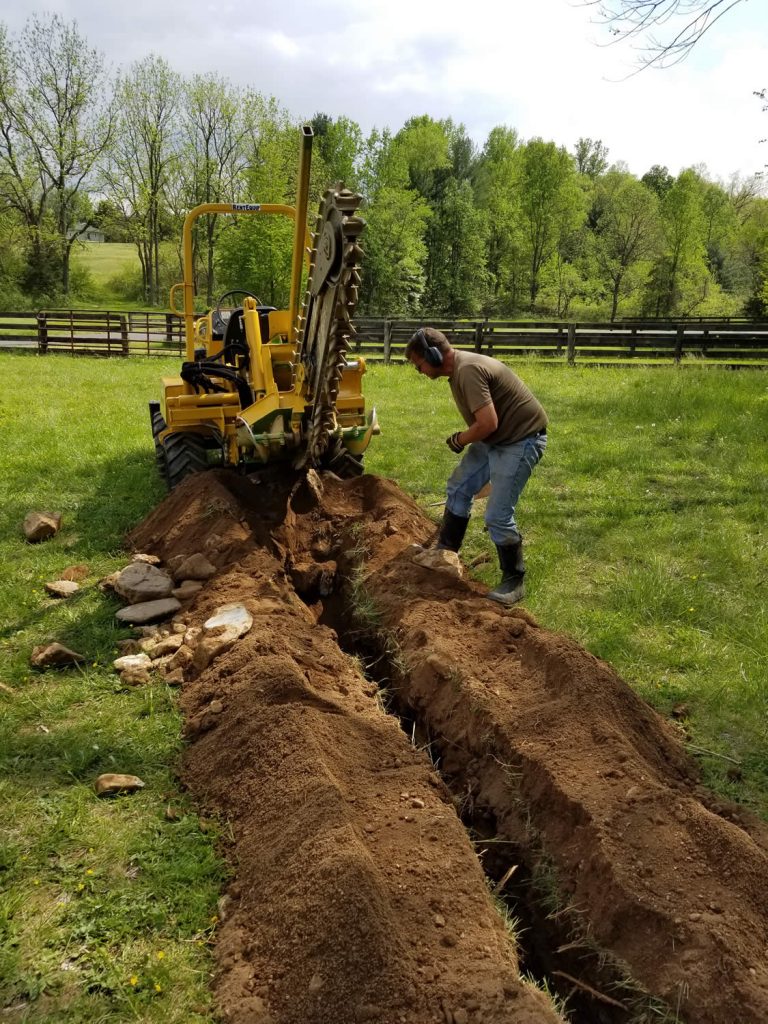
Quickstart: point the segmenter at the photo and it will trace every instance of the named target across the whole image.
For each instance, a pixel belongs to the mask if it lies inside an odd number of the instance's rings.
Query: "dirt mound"
[[[241,600],[255,617],[251,633],[201,673],[188,672],[181,699],[189,725],[184,777],[199,799],[231,821],[234,880],[218,942],[218,994],[228,1019],[244,1022],[520,1022],[557,1020],[541,993],[521,983],[514,945],[490,899],[488,877],[526,923],[523,962],[565,997],[574,1021],[680,1020],[699,1023],[763,1022],[768,1015],[767,841],[765,827],[705,792],[675,730],[639,700],[612,670],[566,638],[545,631],[522,609],[508,611],[484,599],[485,588],[413,564],[408,545],[428,539],[434,527],[393,483],[368,476],[344,483],[329,474],[253,485],[228,473],[210,473],[185,482],[132,535],[133,546],[170,558],[202,550],[220,569],[187,609],[187,621],[199,624],[221,603]]]

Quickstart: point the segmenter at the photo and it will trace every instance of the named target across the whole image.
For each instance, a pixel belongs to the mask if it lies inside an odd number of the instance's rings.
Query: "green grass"
[[[73,264],[85,268],[90,274],[95,285],[102,288],[114,277],[126,271],[140,271],[140,265],[136,246],[131,243],[106,242],[102,243],[85,241],[75,246],[72,256]]]
[[[34,1022],[125,1021],[210,1021],[209,946],[224,871],[214,851],[216,828],[204,827],[175,782],[174,770],[180,750],[179,719],[172,693],[164,684],[122,691],[111,667],[118,639],[129,634],[115,626],[113,601],[96,590],[97,579],[126,563],[120,548],[125,531],[141,519],[163,493],[152,473],[146,406],[163,368],[157,361],[124,363],[5,355],[0,362],[8,375],[0,412],[5,440],[2,459],[5,484],[0,534],[0,751],[0,1000],[5,1020]],[[86,668],[37,674],[28,667],[31,647],[48,639],[57,639],[88,657]],[[47,544],[27,545],[19,528],[25,514],[32,509],[47,509],[63,513],[63,531]],[[64,603],[46,600],[42,585],[73,563],[86,563],[92,572],[79,594]],[[139,774],[147,788],[133,796],[99,801],[92,787],[96,777],[107,770]],[[169,802],[178,810],[178,821],[165,819]]]
[[[0,523],[0,1005],[11,1022],[210,1021],[209,947],[224,869],[214,854],[215,827],[205,828],[178,790],[173,771],[180,751],[179,720],[172,693],[162,684],[122,691],[111,667],[117,640],[129,634],[115,626],[113,602],[95,589],[96,580],[124,564],[122,538],[163,496],[154,468],[147,402],[158,395],[160,377],[178,371],[178,360],[93,360],[1,354],[2,512]],[[733,763],[712,755],[702,758],[708,783],[765,815],[768,811],[768,758],[766,741],[766,540],[768,376],[758,371],[573,369],[530,362],[518,367],[551,414],[550,446],[520,502],[519,517],[528,552],[529,607],[545,626],[566,632],[606,660],[663,714],[686,702],[692,743],[741,762],[742,779],[727,775]],[[445,380],[431,383],[408,368],[371,366],[365,381],[368,401],[377,405],[383,431],[365,456],[368,470],[395,479],[437,520],[445,481],[456,460],[443,439],[460,426]],[[88,657],[85,669],[40,674],[29,669],[30,649],[56,638]],[[97,774],[113,770],[139,774],[148,785],[135,796],[100,802],[91,788]],[[56,539],[40,545],[25,544],[20,523],[31,508],[62,512],[64,525]],[[92,573],[78,595],[65,602],[47,601],[42,585],[73,563],[87,563]],[[468,533],[465,560],[493,549],[477,514]],[[494,562],[476,570],[486,582],[496,581]],[[180,821],[165,820],[168,801],[180,809]]]

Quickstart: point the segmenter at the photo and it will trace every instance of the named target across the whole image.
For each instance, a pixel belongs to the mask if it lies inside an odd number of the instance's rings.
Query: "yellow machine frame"
[[[302,425],[310,406],[304,365],[297,356],[302,271],[312,243],[307,227],[312,129],[306,125],[302,130],[296,205],[206,203],[193,208],[185,217],[183,228],[183,282],[171,287],[170,309],[184,318],[187,363],[192,363],[204,349],[206,359],[220,354],[225,341],[213,337],[212,311],[200,317],[194,310],[192,229],[198,217],[208,214],[280,215],[292,218],[294,225],[289,309],[268,312],[268,336],[263,336],[260,315],[254,298],[244,298],[242,320],[249,356],[237,358],[237,367],[253,393],[254,401],[244,407],[237,384],[223,380],[221,392],[202,394],[181,377],[164,378],[161,406],[166,428],[156,437],[161,444],[168,436],[179,432],[200,434],[220,440],[225,464],[266,463],[302,445]],[[336,435],[353,455],[362,455],[376,429],[374,412],[366,416],[360,381],[366,368],[361,356],[348,361],[341,380],[336,405]],[[175,299],[183,288],[183,310],[176,307]]]

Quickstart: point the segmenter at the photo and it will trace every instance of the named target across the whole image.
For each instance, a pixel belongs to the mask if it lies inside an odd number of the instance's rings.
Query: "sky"
[[[761,171],[768,162],[768,116],[753,92],[768,86],[768,6],[758,0],[745,0],[723,17],[683,63],[669,69],[649,68],[636,75],[638,44],[605,45],[610,38],[595,9],[573,0],[319,0],[219,0],[50,0],[44,5],[18,0],[0,18],[12,32],[20,32],[29,14],[55,11],[73,21],[116,70],[155,51],[183,74],[215,72],[235,83],[275,96],[298,120],[318,112],[355,119],[366,134],[374,127],[398,130],[409,117],[424,114],[461,123],[480,148],[494,125],[513,127],[524,140],[537,136],[572,150],[578,137],[602,140],[612,161],[623,161],[638,177],[656,163],[676,174],[685,167],[705,165],[710,178],[728,181],[734,173],[745,177]]]

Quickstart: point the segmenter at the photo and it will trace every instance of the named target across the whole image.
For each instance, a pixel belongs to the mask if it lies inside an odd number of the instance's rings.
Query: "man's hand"
[[[466,446],[460,442],[459,438],[460,438],[461,431],[456,432],[446,439],[446,443],[453,453],[460,454]]]

